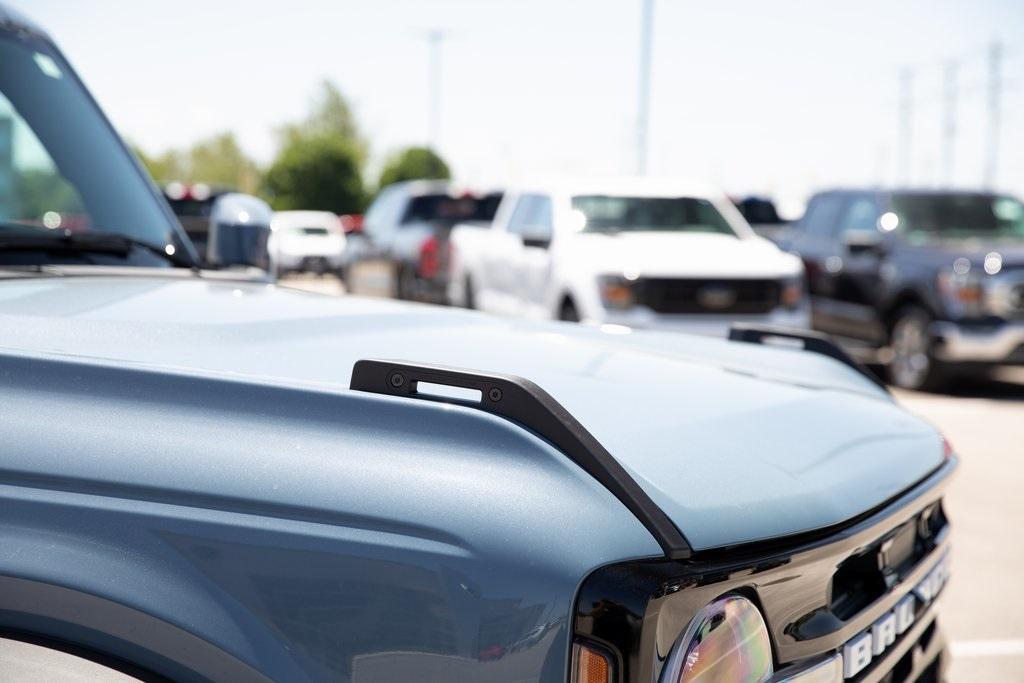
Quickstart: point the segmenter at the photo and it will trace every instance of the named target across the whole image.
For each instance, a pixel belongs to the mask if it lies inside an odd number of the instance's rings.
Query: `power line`
[[[640,175],[647,174],[648,135],[651,77],[651,58],[654,0],[642,0],[643,4],[642,9],[640,44],[637,115],[636,132],[636,172]]]
[[[426,38],[429,50],[428,77],[429,96],[428,113],[428,145],[436,151],[439,149],[440,141],[441,111],[441,51],[446,35],[441,29],[433,29],[427,32]]]
[[[1000,108],[1002,93],[1002,62],[1004,55],[1002,45],[997,41],[993,41],[989,48],[988,55],[988,125],[987,148],[984,176],[984,185],[991,189],[995,187],[997,180],[997,171],[1001,116]]]
[[[954,158],[957,130],[956,120],[957,110],[957,95],[958,65],[956,61],[951,61],[946,64],[944,75],[944,106],[943,139],[943,180],[945,185],[950,187],[953,183],[954,171]]]
[[[910,186],[912,179],[912,144],[913,122],[913,86],[914,74],[913,69],[906,67],[900,70],[900,91],[898,112],[899,120],[899,132],[898,149],[900,182]]]

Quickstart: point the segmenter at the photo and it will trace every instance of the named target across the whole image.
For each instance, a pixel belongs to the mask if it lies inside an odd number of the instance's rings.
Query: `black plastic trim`
[[[358,360],[353,367],[350,388],[358,391],[457,404],[481,410],[504,418],[530,430],[557,448],[599,482],[626,506],[653,535],[669,559],[687,559],[692,553],[689,543],[671,520],[592,434],[549,394],[529,380],[516,376],[388,360]],[[480,402],[444,398],[417,392],[418,382],[424,382],[481,391]]]
[[[867,368],[848,354],[828,335],[814,331],[752,324],[736,323],[730,327],[729,340],[758,344],[763,344],[765,339],[778,338],[802,341],[804,350],[824,355],[840,362],[855,370],[883,390],[889,392],[886,384]]]
[[[850,618],[831,622],[831,628],[815,634],[801,633],[797,628],[809,617],[829,610],[831,578],[843,560],[876,544],[901,525],[920,517],[924,510],[941,502],[958,462],[952,458],[934,472],[880,507],[820,534],[792,536],[779,540],[696,552],[688,561],[638,560],[609,564],[594,571],[584,580],[577,595],[574,622],[574,637],[599,641],[615,651],[623,664],[619,683],[637,683],[658,680],[672,646],[698,611],[719,596],[735,591],[754,601],[766,619],[772,638],[776,672],[838,650],[851,637],[864,630],[918,582],[936,559],[949,550],[949,526],[945,527],[931,551],[903,576],[897,586]],[[888,665],[878,665],[879,672]]]

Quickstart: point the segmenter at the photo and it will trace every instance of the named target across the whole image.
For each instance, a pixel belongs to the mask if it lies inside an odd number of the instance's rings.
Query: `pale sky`
[[[552,176],[625,174],[633,171],[641,0],[373,0],[293,0],[283,3],[177,0],[173,3],[130,0],[5,0],[47,27],[122,133],[152,153],[225,130],[235,130],[244,148],[262,163],[273,158],[276,126],[303,117],[320,79],[334,80],[350,99],[377,160],[399,146],[426,142],[429,118],[427,29],[440,28],[449,33],[443,47],[440,150],[463,183],[488,186]],[[944,66],[952,59],[958,63],[954,184],[976,187],[982,182],[987,128],[987,47],[995,39],[1004,44],[1002,118],[998,179],[1000,188],[1024,195],[1024,3],[1020,0],[871,0],[816,2],[745,0],[706,2],[655,0],[649,173],[707,180],[733,193],[758,192],[799,199],[819,186],[903,182],[899,174],[899,68],[914,68],[912,185],[943,184]]]

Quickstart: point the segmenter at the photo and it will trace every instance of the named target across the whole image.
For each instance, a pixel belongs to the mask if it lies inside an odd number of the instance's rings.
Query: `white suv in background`
[[[678,181],[626,180],[580,182],[506,193],[491,227],[460,225],[453,230],[450,296],[453,303],[494,313],[723,335],[731,322],[759,323],[801,328],[810,326],[802,261],[755,234],[724,194]]]

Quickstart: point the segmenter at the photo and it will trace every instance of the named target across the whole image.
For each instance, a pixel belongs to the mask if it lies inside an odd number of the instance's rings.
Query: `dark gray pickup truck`
[[[955,376],[1003,365],[1024,363],[1024,206],[1018,198],[985,192],[841,190],[820,193],[811,200],[805,215],[791,230],[784,244],[804,259],[811,297],[814,327],[839,338],[851,348],[882,350],[877,358],[889,365],[891,379],[900,386],[917,389],[939,389]]]

